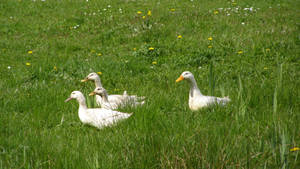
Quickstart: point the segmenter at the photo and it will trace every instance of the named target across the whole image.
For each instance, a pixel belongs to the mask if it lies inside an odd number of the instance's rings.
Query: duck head
[[[73,91],[68,99],[65,100],[65,102],[67,102],[73,99],[79,100],[85,97],[83,95],[80,91]]]
[[[183,80],[187,80],[192,81],[190,80],[194,79],[194,77],[192,73],[188,71],[184,71],[176,81],[177,82],[179,82]]]
[[[98,88],[94,88],[96,89],[88,95],[91,96],[96,95],[100,95],[102,97],[107,95],[107,93],[106,89],[105,89],[102,87],[96,87]]]
[[[100,78],[99,77],[97,74],[98,73],[92,72],[94,73],[90,73],[87,77],[82,80],[81,81],[81,82],[94,81]]]

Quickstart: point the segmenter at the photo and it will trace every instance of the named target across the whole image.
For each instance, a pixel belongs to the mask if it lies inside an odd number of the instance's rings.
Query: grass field
[[[0,5],[0,127],[0,168],[148,168],[289,168],[300,167],[299,152],[290,149],[300,146],[300,111],[299,6],[300,2],[289,0],[269,0],[265,1],[251,0],[240,1],[170,0],[163,1],[121,0],[73,0],[35,0],[1,0]],[[128,93],[147,97],[146,105],[136,108],[127,107],[119,110],[125,112],[134,112],[133,116],[113,127],[100,130],[82,124],[77,116],[78,106],[76,101],[63,103],[73,90],[80,90],[86,95],[88,107],[96,107],[94,98],[87,95],[94,89],[94,83],[79,83],[89,72],[100,72],[103,85],[110,94],[120,94],[126,89]],[[192,71],[202,92],[207,95],[228,96],[233,100],[225,107],[216,106],[193,112],[188,109],[188,95],[189,87],[186,82],[174,83],[184,70]]]

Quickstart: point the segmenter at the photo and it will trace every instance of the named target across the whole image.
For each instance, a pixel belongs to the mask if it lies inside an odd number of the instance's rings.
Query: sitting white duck
[[[176,81],[177,82],[184,80],[186,80],[190,83],[189,102],[189,108],[194,111],[198,110],[201,108],[209,106],[215,104],[219,104],[224,105],[230,101],[231,100],[227,97],[222,98],[218,97],[210,96],[206,96],[201,93],[198,87],[195,79],[192,73],[188,71],[184,71]]]
[[[119,105],[125,99],[133,100],[137,102],[142,100],[146,98],[142,96],[140,97],[139,97],[135,95],[127,95],[127,93],[128,92],[124,91],[123,95],[107,95],[107,99],[110,104],[112,105]],[[94,73],[90,73],[85,79],[81,80],[81,82],[94,81],[96,88],[101,87],[102,87],[101,81],[99,76],[97,75],[99,74],[92,72]],[[100,95],[96,95],[96,102],[98,106],[100,106],[104,105],[102,98]],[[116,106],[114,109],[118,107],[119,106]]]
[[[115,102],[109,102],[108,98],[108,94],[106,90],[102,87],[96,87],[94,91],[89,94],[91,96],[95,95],[99,95],[102,98],[101,105],[102,108],[111,109],[116,109],[120,107],[123,107],[127,105],[134,106],[136,106],[144,104],[144,101],[139,101],[135,98],[134,97],[126,96],[126,93],[124,93],[122,98]]]
[[[131,114],[124,113],[103,108],[98,108],[90,109],[92,108],[87,108],[86,101],[84,95],[79,91],[73,91],[68,99],[65,100],[66,103],[72,99],[76,99],[77,100],[79,104],[79,108],[78,112],[79,118],[82,123],[90,125],[98,128],[102,128],[106,126],[110,126],[115,123],[123,119],[125,119],[131,116],[132,112]]]

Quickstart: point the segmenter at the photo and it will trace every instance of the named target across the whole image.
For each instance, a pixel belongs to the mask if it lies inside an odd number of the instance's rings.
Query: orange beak
[[[91,96],[92,96],[96,94],[95,92],[92,92],[88,95]]]
[[[84,78],[86,79],[81,80],[81,82],[85,82],[89,81],[88,78]]]
[[[176,81],[176,82],[180,82],[180,81],[184,80],[184,78],[181,74],[180,76]]]
[[[71,100],[72,98],[70,96],[69,98],[64,101],[67,102]]]

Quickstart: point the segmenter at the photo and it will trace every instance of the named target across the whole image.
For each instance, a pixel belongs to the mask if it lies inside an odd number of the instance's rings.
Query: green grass
[[[3,0],[0,4],[0,88],[0,168],[199,168],[295,168],[300,165],[299,151],[291,152],[291,148],[300,146],[300,114],[299,23],[299,2],[274,0],[264,1],[237,1],[236,4],[229,1],[186,1],[158,1],[88,0],[69,1],[53,0],[40,1],[20,0]],[[111,93],[122,93],[125,89],[130,94],[135,94],[147,97],[147,104],[136,109],[127,107],[120,111],[135,112],[133,116],[113,127],[100,130],[82,124],[79,120],[77,112],[78,106],[77,102],[63,103],[73,90],[81,90],[86,96],[89,107],[95,107],[94,99],[86,95],[95,88],[92,83],[79,83],[89,72],[100,72],[103,85]],[[201,91],[205,94],[212,94],[216,96],[229,96],[233,102],[224,107],[212,107],[193,112],[188,109],[188,95],[189,85],[185,82],[176,84],[175,79],[185,70],[191,71],[195,76]],[[237,12],[230,11],[228,16],[224,9],[214,14],[218,8],[240,8]],[[257,11],[242,10],[251,6]],[[152,16],[147,16],[148,9],[152,11]],[[182,35],[182,39],[177,39],[177,35]],[[149,51],[149,47],[153,47],[154,51]],[[140,16],[136,11],[143,11]],[[208,37],[214,38],[209,42]],[[26,67],[27,62],[32,65]]]

